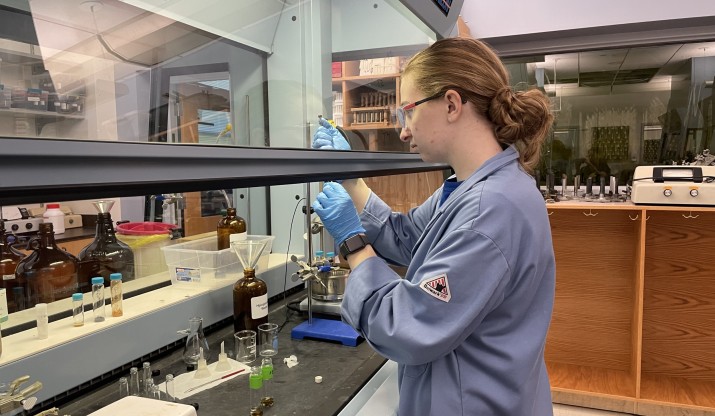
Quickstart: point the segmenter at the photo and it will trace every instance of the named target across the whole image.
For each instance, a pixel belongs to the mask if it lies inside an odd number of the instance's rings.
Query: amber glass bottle
[[[268,323],[268,310],[267,287],[266,283],[262,280],[255,277],[255,269],[247,269],[244,269],[244,277],[236,282],[233,289],[234,321],[234,328],[235,332],[242,330],[252,330],[258,332],[257,328],[259,324]]]
[[[16,278],[15,271],[20,260],[26,256],[10,246],[5,229],[4,221],[0,219],[0,289],[6,289],[7,305],[9,314],[25,308],[24,303],[24,288]],[[17,295],[19,299],[14,299]]]
[[[41,223],[39,227],[38,237],[33,238],[28,245],[33,251],[19,262],[15,273],[18,280],[24,283],[26,290],[26,308],[34,307],[38,303],[48,303],[69,297],[78,290],[78,259],[69,253],[56,246],[52,223]]]
[[[230,248],[230,242],[234,241],[243,240],[246,238],[247,232],[246,221],[241,217],[237,215],[235,208],[227,208],[227,214],[217,223],[217,234],[218,250],[222,250]]]
[[[107,288],[110,284],[110,274],[115,273],[122,273],[122,281],[134,280],[134,253],[128,245],[117,239],[110,212],[97,213],[96,231],[94,240],[79,252],[80,268],[79,283],[81,292],[88,292],[91,287],[91,278],[99,276],[103,276]]]

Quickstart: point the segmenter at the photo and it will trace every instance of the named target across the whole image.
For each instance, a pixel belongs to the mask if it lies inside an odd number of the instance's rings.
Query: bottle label
[[[2,288],[4,289],[0,289],[0,322],[5,322],[8,318],[8,309],[7,302],[6,289]]]
[[[247,238],[247,232],[242,232],[244,233],[238,233],[230,234],[229,239],[230,242],[243,241],[245,241]]]
[[[5,274],[1,276],[3,281],[9,280],[11,280],[15,279],[15,275],[13,274]]]
[[[251,315],[252,319],[259,319],[268,316],[268,311],[267,294],[251,298]]]

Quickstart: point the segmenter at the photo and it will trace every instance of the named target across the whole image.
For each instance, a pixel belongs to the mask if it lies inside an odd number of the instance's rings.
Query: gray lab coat
[[[371,195],[360,217],[369,239],[380,256],[394,263],[410,266],[403,280],[379,257],[368,259],[350,273],[342,304],[342,318],[360,333],[382,355],[399,363],[399,415],[404,416],[438,415],[552,416],[550,385],[543,357],[545,341],[553,306],[555,279],[555,264],[549,223],[544,202],[531,177],[520,168],[516,149],[510,147],[489,160],[467,179],[438,207],[441,188],[424,203],[407,214],[392,213],[389,207],[375,195]]]

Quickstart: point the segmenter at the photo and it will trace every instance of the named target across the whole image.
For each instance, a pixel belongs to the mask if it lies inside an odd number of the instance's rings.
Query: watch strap
[[[340,253],[346,260],[348,256],[362,249],[369,244],[368,239],[366,235],[361,233],[350,237],[339,244]]]

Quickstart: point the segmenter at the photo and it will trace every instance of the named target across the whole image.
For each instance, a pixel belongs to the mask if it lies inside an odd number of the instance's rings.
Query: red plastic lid
[[[125,235],[147,235],[170,234],[173,229],[177,228],[177,225],[158,222],[130,222],[128,223],[124,223],[117,225],[116,230],[119,233]]]
[[[60,204],[58,203],[50,203],[48,204],[47,205],[47,209],[58,209],[60,208]]]

